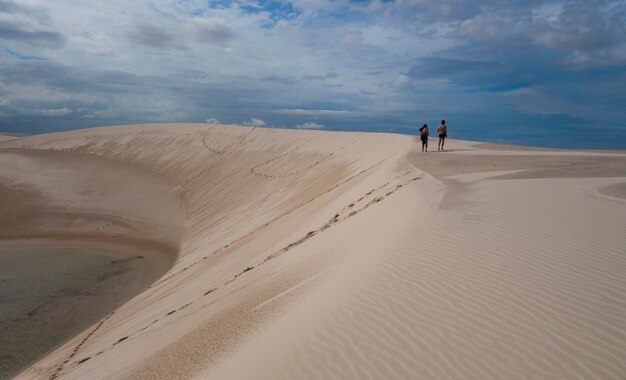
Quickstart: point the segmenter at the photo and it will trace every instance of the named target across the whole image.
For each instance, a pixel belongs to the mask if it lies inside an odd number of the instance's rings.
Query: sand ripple
[[[344,378],[529,379],[623,379],[626,375],[626,235],[622,233],[626,205],[588,196],[599,181],[554,179],[541,181],[484,181],[472,187],[471,203],[461,210],[427,213],[412,234],[406,235],[398,252],[391,254],[378,271],[303,339],[294,343],[292,353],[274,365],[265,378]],[[602,215],[591,223],[590,215]]]

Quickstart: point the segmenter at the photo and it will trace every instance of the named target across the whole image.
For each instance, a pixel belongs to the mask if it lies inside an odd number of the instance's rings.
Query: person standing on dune
[[[445,123],[445,120],[441,120],[441,123],[437,129],[439,134],[438,137],[439,137],[438,144],[438,151],[442,151],[444,150],[444,146],[445,140],[447,136],[447,127]]]
[[[419,129],[420,131],[420,137],[422,144],[422,152],[427,152],[428,146],[428,140],[429,132],[427,124],[425,124]]]

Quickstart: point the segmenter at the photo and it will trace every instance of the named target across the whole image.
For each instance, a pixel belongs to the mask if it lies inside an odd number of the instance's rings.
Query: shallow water
[[[114,260],[106,250],[69,248],[0,248],[0,379],[9,378],[104,316],[126,300],[132,292],[136,291],[135,276],[140,267],[140,260]]]

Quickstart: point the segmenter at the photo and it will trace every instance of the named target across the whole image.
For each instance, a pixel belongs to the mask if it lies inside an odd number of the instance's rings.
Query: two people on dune
[[[447,127],[443,119],[437,129],[439,138],[438,143],[438,151],[444,151],[444,146],[445,140],[447,136]],[[428,125],[424,124],[420,129],[420,137],[422,144],[422,152],[428,152],[428,142],[429,132]]]

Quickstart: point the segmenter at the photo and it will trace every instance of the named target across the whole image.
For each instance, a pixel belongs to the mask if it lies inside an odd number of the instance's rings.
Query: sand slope
[[[451,152],[410,155],[411,162],[435,175],[437,179],[426,177],[415,190],[422,201],[417,220],[376,268],[354,291],[330,307],[318,321],[303,331],[299,322],[334,298],[342,277],[352,275],[350,266],[342,269],[293,311],[227,360],[197,377],[252,379],[334,378],[517,379],[622,379],[626,377],[626,239],[626,203],[623,198],[606,196],[597,189],[617,189],[626,182],[626,155],[583,152],[541,152],[519,148],[514,151],[495,146],[481,148],[479,144],[450,141]]]
[[[76,155],[87,153],[129,163],[159,174],[179,187],[184,199],[186,219],[180,254],[173,268],[150,288],[23,373],[23,378],[107,378],[116,377],[153,378],[158,375],[173,377],[189,376],[218,361],[227,350],[231,350],[263,323],[286,309],[299,293],[304,292],[348,252],[352,251],[354,242],[362,242],[364,254],[377,250],[372,240],[392,243],[403,224],[415,215],[410,210],[418,203],[413,198],[403,205],[399,200],[420,179],[420,172],[406,162],[406,155],[412,147],[411,137],[393,135],[274,130],[227,126],[191,125],[143,125],[93,129],[23,138],[3,143],[3,147],[53,150]],[[383,209],[400,222],[399,226],[371,216]],[[160,210],[162,205],[154,204],[154,210]]]
[[[95,153],[141,166],[182,187],[187,221],[180,256],[171,270],[146,291],[25,372],[22,377],[109,378],[209,378],[222,379],[364,378],[623,379],[626,375],[626,236],[623,232],[626,219],[626,157],[624,153],[553,151],[455,141],[448,141],[449,152],[418,154],[415,138],[393,135],[288,131],[205,125],[167,125],[106,128],[24,138],[3,145]]]

